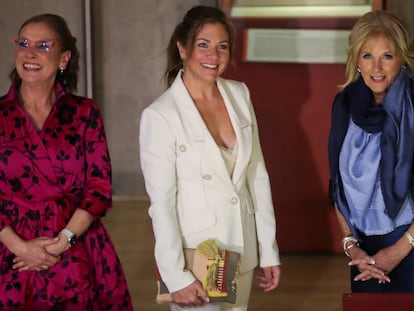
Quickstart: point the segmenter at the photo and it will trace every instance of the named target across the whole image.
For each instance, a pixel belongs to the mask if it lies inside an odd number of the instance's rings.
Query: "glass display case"
[[[220,0],[219,4],[223,10],[227,12],[229,16],[236,18],[242,18],[251,17],[255,18],[266,17],[350,17],[357,17],[373,9],[383,9],[388,1],[378,0]]]
[[[217,3],[230,17],[235,23],[238,29],[242,34],[242,60],[249,62],[313,63],[325,64],[346,63],[346,50],[349,33],[352,26],[359,17],[368,12],[374,10],[385,9],[389,0],[222,0]]]

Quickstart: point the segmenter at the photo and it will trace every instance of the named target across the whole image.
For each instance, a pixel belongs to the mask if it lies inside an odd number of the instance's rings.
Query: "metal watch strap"
[[[68,229],[64,228],[65,229],[62,229],[60,233],[62,233],[68,240],[70,246],[73,246],[76,242],[76,235]]]

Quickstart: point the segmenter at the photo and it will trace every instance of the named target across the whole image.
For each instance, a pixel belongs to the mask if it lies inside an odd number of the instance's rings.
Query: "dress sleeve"
[[[5,227],[10,226],[11,226],[11,221],[9,217],[4,213],[2,208],[0,208],[0,231],[2,231]],[[6,202],[1,200],[0,199],[0,204],[6,204]]]
[[[102,118],[99,109],[95,103],[93,103],[86,120],[87,124],[85,131],[85,185],[83,191],[83,199],[81,207],[96,218],[103,217],[112,205],[112,192],[111,169],[111,165],[108,147]]]

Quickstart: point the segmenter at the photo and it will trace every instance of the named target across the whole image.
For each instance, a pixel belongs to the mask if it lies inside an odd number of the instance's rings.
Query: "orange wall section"
[[[243,28],[269,23],[262,20],[258,22],[236,22],[237,30],[237,40],[234,58],[234,66],[230,66],[226,72],[225,77],[245,82],[249,87],[258,122],[263,151],[270,177],[277,220],[277,237],[281,253],[341,253],[341,235],[334,210],[328,203],[328,182],[329,178],[327,144],[331,115],[331,106],[335,95],[338,91],[338,85],[344,81],[345,64],[314,64],[246,62],[242,60],[243,47]],[[306,28],[312,28],[312,21],[306,21]],[[344,24],[350,28],[349,22]]]

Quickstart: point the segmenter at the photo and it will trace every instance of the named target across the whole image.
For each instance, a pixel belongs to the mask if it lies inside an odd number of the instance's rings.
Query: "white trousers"
[[[210,311],[247,311],[248,303],[250,295],[253,278],[254,271],[253,270],[238,275],[237,292],[236,304],[220,303],[207,303],[200,307],[183,308],[175,304],[170,304],[171,310],[174,311]]]

